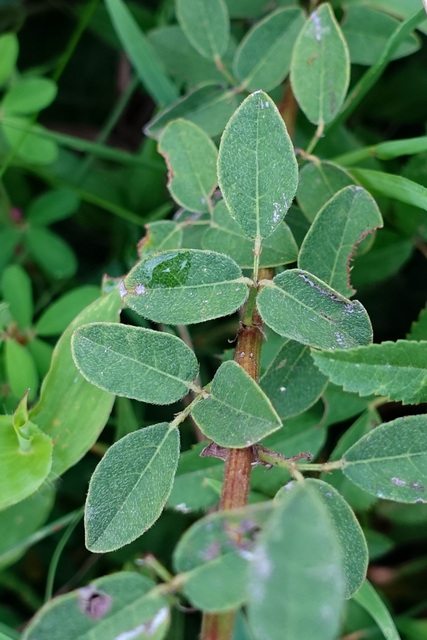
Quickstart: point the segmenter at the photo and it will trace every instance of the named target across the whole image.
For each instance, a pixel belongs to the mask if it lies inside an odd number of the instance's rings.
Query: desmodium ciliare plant
[[[115,395],[165,407],[163,421],[132,431],[109,448],[92,476],[85,508],[86,546],[96,554],[117,550],[142,535],[157,520],[166,504],[181,511],[199,511],[213,505],[220,490],[220,509],[201,518],[182,536],[173,554],[173,574],[152,560],[162,582],[131,572],[109,575],[45,605],[24,632],[25,640],[52,640],[52,632],[73,639],[165,638],[173,606],[181,598],[203,612],[201,640],[225,640],[241,637],[258,640],[306,639],[331,640],[338,639],[349,598],[366,608],[389,640],[399,636],[387,610],[366,578],[368,556],[366,540],[352,508],[383,498],[404,503],[424,502],[427,479],[427,415],[400,417],[383,424],[376,408],[384,398],[414,404],[426,401],[426,347],[416,327],[406,340],[373,344],[371,321],[355,295],[350,260],[370,247],[369,233],[382,228],[383,219],[369,190],[394,198],[400,188],[409,203],[425,207],[425,190],[409,180],[370,169],[345,170],[345,166],[374,154],[413,154],[414,141],[401,141],[358,150],[331,163],[314,156],[318,144],[348,116],[422,17],[421,12],[399,24],[387,40],[378,62],[348,93],[350,63],[348,43],[328,2],[307,16],[298,6],[272,12],[254,26],[238,45],[231,66],[224,62],[229,44],[229,20],[224,2],[178,1],[176,7],[180,28],[191,46],[227,80],[198,87],[154,118],[145,131],[156,139],[169,167],[169,192],[182,211],[176,219],[149,224],[146,240],[139,245],[140,260],[112,290],[81,313],[61,337],[38,403],[29,411],[24,397],[14,416],[4,416],[4,438],[16,435],[33,472],[30,483],[14,468],[14,495],[6,497],[5,506],[27,497],[52,471],[59,475],[75,463],[92,444],[110,412]],[[240,321],[233,357],[225,357],[211,380],[200,380],[198,359],[185,327],[238,313]],[[344,392],[335,407],[345,418],[360,414],[327,459],[312,463],[325,444],[328,412],[322,411],[338,387],[359,396],[361,410],[345,413],[352,394]],[[296,105],[317,128],[311,141],[297,157],[282,114],[293,131]],[[132,62],[138,66],[138,52],[130,45],[133,26],[122,2],[108,0],[107,5]],[[206,444],[180,456],[180,425],[191,418]],[[294,108],[285,105],[281,111],[263,90],[274,90],[290,73]],[[132,326],[116,322],[122,304],[135,312],[147,326]],[[157,85],[161,103],[174,100],[173,84]],[[187,397],[185,409],[173,416],[169,406]],[[79,429],[68,422],[79,406]],[[295,220],[305,215],[303,234]],[[219,149],[211,139],[222,134]],[[81,375],[72,367],[71,352]],[[59,366],[68,363],[66,377]],[[292,209],[295,195],[300,209]]]

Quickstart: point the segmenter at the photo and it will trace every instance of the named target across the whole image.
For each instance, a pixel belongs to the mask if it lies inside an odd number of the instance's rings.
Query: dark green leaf
[[[345,187],[354,184],[354,180],[349,173],[337,165],[330,162],[322,161],[306,163],[301,171],[297,194],[297,201],[309,221],[313,221],[320,210],[336,193]]]
[[[383,172],[364,169],[352,169],[350,173],[366,188],[376,194],[392,198],[405,203],[413,205],[427,211],[427,188],[410,180],[401,176]]]
[[[363,607],[371,616],[375,621],[381,630],[386,640],[401,640],[398,632],[396,628],[392,617],[388,609],[370,583],[366,580],[358,592],[354,597],[355,601]]]
[[[77,269],[77,260],[75,254],[67,243],[62,238],[43,227],[29,228],[25,236],[25,242],[33,258],[40,266],[44,270],[51,276],[58,279],[67,278],[71,277]]]
[[[177,249],[181,247],[182,243],[183,233],[182,229],[177,222],[169,220],[163,220],[146,224],[146,234],[138,244],[138,254],[140,259],[157,252],[170,249]]]
[[[9,304],[9,309],[11,314],[21,330],[28,329],[31,325],[33,313],[33,306],[32,287],[31,280],[24,269],[18,265],[10,265],[4,272],[2,280],[3,299]]]
[[[32,202],[27,212],[26,219],[33,225],[48,225],[68,217],[72,215],[77,209],[79,205],[79,200],[74,191],[66,189],[58,189],[56,190],[47,192],[42,195]]]
[[[227,9],[224,0],[210,0],[207,2],[204,0],[177,0],[176,4],[177,18],[186,36],[195,49],[203,56],[209,59],[214,60],[220,59],[227,49],[229,38],[229,21]]]

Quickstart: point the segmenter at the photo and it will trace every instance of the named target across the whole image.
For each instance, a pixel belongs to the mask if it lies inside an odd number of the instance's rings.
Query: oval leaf
[[[141,315],[155,322],[163,322],[169,324],[192,324],[227,315],[237,310],[246,300],[248,289],[238,265],[229,257],[218,253],[196,250],[178,250],[159,253],[142,261],[135,266],[124,280],[122,294],[125,304]]]
[[[264,238],[269,236],[280,224],[291,204],[297,188],[298,172],[293,146],[282,118],[272,99],[260,90],[248,97],[236,111],[228,123],[221,140],[218,161],[218,179],[223,196],[231,214],[249,238]]]
[[[31,280],[26,271],[20,265],[10,265],[4,272],[2,279],[3,300],[8,303],[10,312],[16,322],[21,330],[28,329],[31,325],[33,313],[33,304],[32,285]]]
[[[250,599],[248,605],[249,619],[256,637],[268,640],[282,640],[286,638],[315,638],[319,640],[336,640],[340,625],[345,593],[345,587],[340,546],[336,531],[323,501],[309,483],[290,483],[285,497],[279,501],[276,511],[259,537],[251,562]]]
[[[350,284],[350,261],[354,253],[356,246],[369,232],[382,226],[382,218],[376,203],[367,191],[358,186],[348,186],[337,193],[321,210],[316,217],[302,244],[298,258],[298,268],[308,271],[321,279],[327,284],[347,297],[352,295],[356,292]]]
[[[195,49],[203,56],[210,59],[215,60],[221,57],[227,49],[229,38],[229,21],[227,9],[224,0],[190,0],[177,0],[176,4],[177,18],[186,36]]]
[[[239,448],[247,447],[280,428],[282,424],[270,401],[261,389],[256,383],[237,362],[229,361],[221,365],[215,375],[210,388],[210,397],[202,400],[195,405],[191,414],[205,435],[221,446]]]
[[[71,277],[77,269],[77,260],[74,252],[66,242],[56,234],[43,227],[34,227],[28,229],[25,238],[25,242],[33,258],[40,266],[44,270],[51,276],[59,279]]]
[[[304,16],[301,10],[296,8],[279,9],[257,23],[242,40],[237,50],[233,65],[233,73],[245,89],[256,90],[261,89],[265,91],[272,89],[282,82],[288,73],[290,68],[292,50],[297,37],[304,23]]]
[[[33,225],[48,225],[68,217],[76,211],[79,205],[79,200],[75,193],[68,189],[56,189],[58,190],[49,191],[43,194],[31,203],[26,216],[27,220]]]
[[[7,380],[13,395],[20,399],[28,390],[31,401],[35,398],[39,384],[37,369],[29,348],[12,339],[5,340],[5,352],[4,356],[5,360],[5,367]]]
[[[114,394],[155,404],[172,404],[187,394],[192,382],[198,373],[198,364],[193,352],[182,340],[170,334],[132,326],[104,323],[94,323],[78,328],[72,337],[72,348],[74,360],[82,375],[93,384]]]
[[[332,121],[342,106],[348,89],[350,69],[350,60],[347,46],[329,3],[325,3],[312,13],[301,32],[294,47],[291,66],[291,83],[296,98],[301,108],[309,120],[318,125],[322,126]]]
[[[178,119],[170,123],[163,131],[159,144],[159,152],[164,156],[168,166],[169,174],[168,188],[172,196],[179,205],[191,211],[198,212],[205,212],[209,210],[208,203],[217,183],[216,167],[217,155],[217,150],[211,139],[202,129],[192,122],[182,119]]]
[[[309,273],[298,269],[284,271],[271,281],[264,281],[265,285],[257,297],[257,305],[264,322],[280,335],[293,339],[300,343],[325,349],[347,349],[372,342],[372,327],[366,311],[360,302],[349,300]]]
[[[45,78],[38,78],[37,77],[24,79],[9,90],[5,95],[1,104],[2,111],[6,114],[25,115],[35,113],[47,107],[56,98],[57,86],[52,80]]]
[[[76,316],[99,297],[100,293],[99,287],[87,285],[69,291],[49,305],[49,306],[43,313],[38,320],[35,326],[38,335],[45,336],[54,336],[62,333]]]
[[[345,452],[343,458],[344,462],[343,473],[354,483],[372,495],[381,498],[408,503],[427,503],[427,415],[418,415],[399,418],[378,427],[363,437]]]
[[[132,433],[119,440],[109,449],[95,470],[90,482],[85,511],[86,543],[88,549],[94,552],[105,552],[117,549],[131,542],[144,533],[159,517],[171,490],[179,456],[179,431],[166,423],[160,423]]]
[[[342,168],[330,162],[322,161],[308,162],[303,168],[300,173],[297,195],[297,200],[300,207],[310,222],[314,220],[317,214],[324,205],[339,191],[345,187],[354,184],[355,182],[351,175]]]
[[[414,341],[400,340],[396,342],[386,342],[335,353],[312,352],[315,363],[323,373],[329,377],[331,381],[344,387],[346,391],[356,392],[363,396],[374,394],[383,396],[395,401],[399,401],[405,404],[416,404],[427,401],[427,341]]]
[[[19,46],[18,39],[15,33],[5,33],[0,36],[0,85],[2,85],[10,76],[14,68],[18,56]]]

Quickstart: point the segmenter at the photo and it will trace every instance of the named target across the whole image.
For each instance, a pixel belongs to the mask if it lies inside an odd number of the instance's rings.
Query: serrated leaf
[[[143,328],[111,323],[93,323],[78,328],[74,334],[71,342],[74,360],[82,375],[93,384],[114,394],[155,404],[172,404],[187,394],[192,383],[198,372],[198,364],[193,352],[182,340],[170,334]]]
[[[96,552],[105,552],[117,549],[131,542],[144,533],[159,517],[171,490],[179,456],[179,431],[166,423],[159,423],[127,435],[112,446],[100,462],[91,478],[85,509],[86,543],[89,550]]]
[[[323,392],[327,383],[327,377],[321,374],[313,362],[308,347],[292,340],[286,340],[260,379],[260,386],[269,397],[275,409],[282,420],[294,415],[301,413],[313,405]]]
[[[277,508],[257,542],[251,563],[250,598],[248,605],[249,621],[256,637],[271,640],[282,640],[286,638],[315,638],[319,640],[334,640],[337,636],[340,625],[345,593],[345,585],[339,541],[334,527],[322,500],[309,483],[292,483],[286,496],[278,502]]]
[[[44,311],[35,324],[35,328],[38,335],[45,336],[54,336],[62,333],[76,316],[99,297],[100,291],[98,286],[86,285],[69,291],[56,300]]]
[[[367,191],[357,186],[348,186],[337,193],[318,213],[302,244],[298,258],[298,267],[317,276],[334,289],[348,297],[356,293],[350,283],[350,261],[353,255],[357,244],[370,232],[382,226],[382,218],[376,203]]]
[[[427,472],[427,415],[416,415],[399,418],[379,426],[363,437],[343,454],[344,465],[342,469],[344,474],[355,484],[376,497],[408,503],[426,502]]]
[[[217,149],[208,135],[199,127],[190,121],[179,119],[168,124],[161,136],[159,144],[159,151],[165,158],[168,165],[169,173],[168,188],[172,196],[182,207],[195,212],[204,212],[209,210],[208,203],[217,183],[216,169]]]
[[[150,592],[155,586],[151,580],[134,572],[125,571],[100,578],[81,588],[48,601],[39,611],[25,630],[22,640],[53,640],[53,637],[60,637],[65,640],[118,640],[121,636],[121,640],[163,640],[169,624],[169,612],[167,600],[163,597]]]
[[[33,300],[31,279],[23,268],[18,265],[11,265],[3,272],[2,283],[3,299],[8,303],[10,312],[16,322],[21,330],[28,329],[31,325],[33,313]]]
[[[281,421],[268,398],[256,383],[236,361],[228,361],[221,365],[213,378],[209,392],[210,397],[201,400],[193,408],[192,415],[203,433],[217,444],[226,447],[241,448],[249,446],[283,426]]]
[[[298,269],[284,271],[271,281],[265,281],[262,289],[257,298],[257,305],[264,322],[280,335],[308,345],[324,349],[347,349],[372,342],[372,328],[366,311],[360,302],[349,300],[309,273]]]
[[[293,50],[291,66],[291,83],[296,98],[301,108],[309,120],[318,125],[322,126],[332,121],[342,106],[348,89],[350,69],[350,61],[347,45],[329,3],[325,3],[312,13],[300,33]]]
[[[238,106],[238,99],[235,92],[226,90],[216,83],[208,83],[196,88],[162,111],[145,126],[144,131],[148,136],[158,139],[169,122],[175,119],[182,118],[193,123],[202,129],[211,137],[221,134],[228,120]]]
[[[87,323],[101,320],[113,322],[118,320],[121,303],[119,292],[116,290],[98,299],[80,313],[72,322],[61,337],[55,348],[49,372],[43,382],[40,399],[30,413],[30,418],[40,426],[55,442],[52,470],[58,476],[77,462],[95,442],[109,417],[114,401],[114,396],[91,385],[79,373],[73,361],[71,351],[71,337],[77,327]]]
[[[18,55],[19,45],[17,37],[15,33],[3,33],[0,38],[0,85],[3,85],[5,81],[9,78],[15,66]]]
[[[384,396],[394,401],[400,401],[404,404],[416,404],[427,401],[427,341],[412,341],[400,340],[396,342],[384,342],[341,352],[312,352],[313,359],[322,372],[329,377],[331,381],[344,387],[346,391],[356,392],[363,396],[372,394]]]
[[[73,191],[68,189],[58,189],[44,193],[33,201],[27,211],[26,218],[32,225],[48,225],[71,216],[77,209],[79,205],[79,199]]]
[[[355,594],[354,598],[357,603],[366,610],[375,621],[381,630],[385,639],[388,640],[401,640],[400,636],[397,630],[392,617],[387,607],[369,582],[366,579],[359,591]]]
[[[328,201],[339,191],[345,187],[354,184],[354,180],[350,174],[342,168],[332,162],[322,161],[317,161],[305,164],[300,173],[298,188],[296,196],[299,205],[310,222],[314,220],[317,214]]]
[[[209,251],[189,250],[163,252],[147,258],[136,265],[124,280],[122,294],[125,304],[141,315],[155,322],[164,322],[168,324],[189,324],[201,322],[233,313],[245,302],[248,292],[248,288],[242,277],[241,270],[235,262],[227,256]]]
[[[241,82],[243,87],[253,91],[259,89],[269,91],[281,83],[289,72],[293,47],[297,37],[304,23],[304,16],[301,9],[279,9],[257,23],[245,36],[238,47],[233,64],[233,72],[237,79]]]
[[[43,227],[32,227],[27,230],[25,237],[25,243],[33,258],[40,266],[45,271],[51,276],[59,279],[71,277],[77,269],[77,259],[74,252],[68,244],[58,235]]]
[[[221,140],[218,161],[218,180],[225,201],[232,216],[242,228],[249,238],[267,238],[279,225],[291,204],[297,188],[298,172],[293,146],[282,118],[272,99],[260,90],[249,96],[236,111],[228,123]]]
[[[224,201],[223,199],[215,205],[210,227],[204,234],[202,242],[205,249],[216,251],[227,254],[242,268],[252,268],[254,259],[253,250],[253,242],[247,237],[238,223],[232,218]],[[298,248],[291,231],[285,223],[281,223],[273,233],[262,242],[262,251],[258,265],[262,268],[272,267],[296,261],[298,253]]]
[[[169,220],[163,220],[146,224],[146,234],[137,245],[139,258],[143,258],[154,253],[165,250],[173,249],[177,249],[181,247],[183,235],[182,227],[179,226],[177,222]]]
[[[28,115],[39,111],[47,107],[55,99],[57,92],[57,86],[53,81],[47,78],[23,78],[19,83],[13,86],[4,96],[1,103],[1,108],[5,115],[11,114],[16,115]]]
[[[7,482],[3,482],[0,489],[0,510],[23,500],[36,491],[48,476],[52,462],[52,452],[53,444],[51,438],[41,431],[38,426],[31,422],[27,423],[25,433],[21,440],[18,436],[20,429],[14,427],[14,416],[0,416],[0,468],[2,477],[7,478]],[[22,446],[22,439],[26,441]]]
[[[187,38],[194,48],[203,56],[209,59],[214,60],[219,59],[226,51],[229,39],[229,28],[230,30],[227,8],[224,0],[210,0],[207,2],[204,0],[177,0],[176,5],[177,18]]]

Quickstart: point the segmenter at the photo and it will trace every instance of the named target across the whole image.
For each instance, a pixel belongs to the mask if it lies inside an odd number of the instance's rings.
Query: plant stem
[[[221,511],[246,506],[248,498],[252,465],[254,459],[252,447],[241,449],[229,449],[225,468],[220,507]],[[255,304],[251,316],[244,311],[243,315],[244,321],[239,330],[234,355],[234,359],[254,380],[258,381],[260,366],[260,360],[263,337],[263,323]],[[233,632],[236,611],[230,611],[219,614],[204,614],[202,627],[201,640],[231,640]],[[259,269],[259,279],[271,279],[275,273],[272,269]],[[250,297],[247,304],[253,304]]]

